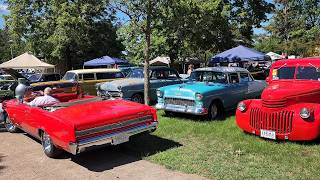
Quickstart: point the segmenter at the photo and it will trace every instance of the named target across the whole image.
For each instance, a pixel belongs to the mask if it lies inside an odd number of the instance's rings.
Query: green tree
[[[10,42],[9,34],[7,29],[0,29],[0,40],[1,38],[0,43],[0,62],[3,62],[11,59],[10,45],[11,41]]]
[[[277,39],[279,43],[279,47],[282,47],[283,52],[296,55],[303,56],[309,56],[320,55],[318,51],[320,39],[319,40],[320,30],[320,0],[294,0],[290,1],[286,0],[277,0],[276,3],[276,10],[270,25],[266,27],[266,28],[269,33],[268,38]],[[267,42],[263,42],[266,44]]]
[[[122,44],[117,40],[116,32],[117,28],[114,24],[114,12],[109,10],[108,6],[110,2],[97,0],[87,1],[48,0],[43,1],[33,0],[7,0],[10,13],[6,18],[6,23],[10,31],[11,38],[13,39],[17,48],[21,42],[26,42],[26,49],[51,61],[52,63],[57,64],[68,69],[81,67],[84,61],[105,55],[116,56],[120,55],[123,48]]]
[[[159,10],[156,17],[152,34],[151,58],[161,55],[168,55],[172,61],[174,61],[188,57],[196,57],[202,59],[206,59],[208,55],[228,49],[238,44],[252,45],[253,27],[260,27],[260,23],[267,20],[266,14],[272,11],[273,5],[263,0],[254,1],[244,0],[239,1],[229,0],[166,0],[159,3]],[[142,53],[141,44],[145,42],[142,32],[136,29],[131,23],[126,23],[119,33],[123,40],[124,44],[129,52],[130,59],[140,60]]]
[[[149,70],[149,66],[151,47],[152,32],[156,21],[155,21],[157,16],[159,7],[163,1],[159,0],[146,0],[148,1],[140,0],[113,0],[113,9],[117,10],[118,12],[123,14],[127,16],[130,20],[130,26],[139,33],[136,34],[143,34],[143,38],[141,35],[140,39],[144,38],[144,44],[143,49],[144,53],[144,100],[145,104],[149,105],[150,83]],[[139,39],[137,39],[137,40],[139,44]]]

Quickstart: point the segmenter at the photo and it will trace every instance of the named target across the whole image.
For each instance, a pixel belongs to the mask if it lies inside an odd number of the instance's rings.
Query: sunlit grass
[[[143,137],[128,145],[132,150],[141,151],[136,147],[144,148],[143,154],[143,158],[162,165],[170,169],[196,174],[210,178],[228,178],[240,179],[247,178],[288,179],[318,179],[320,176],[320,146],[317,142],[309,143],[276,142],[267,140],[254,136],[246,134],[236,126],[234,115],[223,121],[209,121],[193,120],[198,118],[196,117],[187,118],[183,117],[166,117],[162,111],[158,112],[160,124],[159,128],[153,135],[163,139],[176,142],[166,148],[160,148],[169,143],[157,143],[155,139],[150,142],[143,141]],[[145,152],[149,147],[153,150],[162,149],[155,153],[149,154]],[[180,145],[174,145],[175,143]]]

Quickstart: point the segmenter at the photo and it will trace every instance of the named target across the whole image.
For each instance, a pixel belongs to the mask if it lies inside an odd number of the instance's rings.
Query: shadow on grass
[[[235,115],[235,111],[237,110],[230,110],[232,111],[228,111],[224,112],[220,115],[214,120],[209,119],[206,115],[201,116],[199,115],[195,115],[183,113],[165,113],[163,112],[161,115],[165,117],[178,118],[182,118],[194,121],[200,121],[204,122],[213,121],[223,121]]]
[[[165,151],[169,149],[174,148],[181,146],[182,145],[178,143],[167,139],[161,138],[157,136],[147,134],[145,135],[136,136],[131,138],[129,142],[121,145],[115,146],[108,146],[94,150],[88,151],[75,156],[70,155],[72,161],[82,166],[91,171],[97,172],[101,172],[112,169],[119,166],[131,163],[137,161],[142,160],[144,157],[153,155],[157,153]]]

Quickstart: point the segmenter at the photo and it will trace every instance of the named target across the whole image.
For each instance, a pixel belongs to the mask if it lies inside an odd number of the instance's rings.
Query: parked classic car
[[[122,98],[128,100],[135,101],[133,102],[143,103],[144,85],[144,77],[143,68],[137,68],[132,70],[132,72],[128,75],[126,79],[118,80],[110,82],[97,84],[98,95],[107,98]],[[156,89],[168,85],[179,84],[183,82],[180,77],[176,69],[165,67],[150,67],[150,101],[156,101],[157,99],[156,93]]]
[[[0,80],[0,102],[3,102],[1,101],[6,100],[14,98],[14,90],[16,87],[18,83],[17,84],[17,79],[20,78],[25,78],[23,75],[12,69],[3,69],[4,72],[8,74],[4,75],[0,75],[3,77]]]
[[[236,114],[236,120],[238,127],[249,133],[265,138],[274,139],[299,141],[306,140],[313,140],[319,137],[320,133],[319,127],[320,123],[320,58],[311,59],[307,58],[306,59],[286,60],[277,61],[272,66],[267,80],[269,84],[262,94],[262,99],[258,99],[246,100],[239,103]]]
[[[59,92],[52,95],[61,102],[60,103],[48,105],[44,105],[40,107],[29,106],[27,103],[40,94],[37,91],[27,92],[23,103],[17,99],[4,101],[3,105],[6,129],[10,132],[16,132],[20,129],[42,141],[43,150],[46,155],[50,157],[57,157],[62,150],[69,152],[75,155],[89,149],[102,145],[115,145],[129,141],[131,136],[145,132],[150,132],[156,130],[158,124],[156,110],[151,107],[129,101],[121,100],[109,100],[105,101],[98,97],[80,94],[78,89],[75,93],[71,93]]]
[[[44,82],[53,81],[57,81],[61,79],[61,75],[56,73],[36,73],[28,77],[28,80],[31,82],[29,83]]]
[[[254,80],[246,69],[234,67],[211,67],[209,68],[200,68],[193,71],[189,79],[189,82],[182,84],[169,86],[161,88],[157,91],[158,99],[157,109],[162,109],[166,112],[176,112],[193,114],[198,115],[208,115],[210,119],[214,119],[224,111],[236,108],[238,102],[244,99],[250,98],[259,97],[266,84],[261,81]]]
[[[95,84],[96,86],[96,83],[106,82],[121,78],[123,78],[126,76],[120,71],[122,70],[116,69],[99,68],[97,69],[87,69],[71,70],[66,72],[63,78],[59,81],[43,82],[33,84],[37,86],[42,85],[49,85],[60,84],[66,82],[78,82],[80,85],[83,92],[90,95],[95,95],[97,94]]]

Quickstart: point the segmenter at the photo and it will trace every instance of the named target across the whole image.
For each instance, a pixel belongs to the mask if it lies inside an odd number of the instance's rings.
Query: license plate
[[[116,145],[127,142],[128,140],[129,142],[129,136],[127,135],[119,135],[112,138],[112,145]]]
[[[275,141],[276,137],[276,132],[275,131],[265,130],[261,129],[260,132],[260,137],[271,139],[274,139]]]

